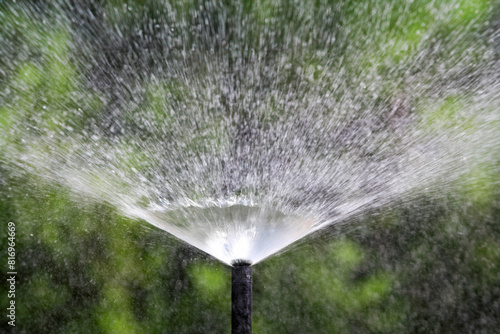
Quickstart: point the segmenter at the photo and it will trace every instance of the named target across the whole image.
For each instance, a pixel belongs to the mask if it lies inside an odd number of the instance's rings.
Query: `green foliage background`
[[[357,218],[342,227],[332,227],[294,246],[292,250],[269,259],[254,267],[254,332],[260,333],[495,333],[500,326],[500,196],[497,169],[486,166],[484,170],[477,170],[449,201],[438,201],[424,194],[409,203],[399,203],[392,208],[372,212],[364,218]],[[51,184],[30,174],[13,172],[11,168],[0,165],[0,246],[2,258],[6,260],[7,222],[15,222],[18,281],[16,295],[16,328],[9,326],[3,314],[0,323],[2,332],[23,333],[221,333],[230,331],[230,269],[143,222],[129,220],[105,204],[77,198],[66,189]],[[104,113],[105,100],[100,92],[81,86],[68,44],[72,37],[62,21],[47,23],[37,22],[35,14],[10,17],[22,5],[2,1],[0,21],[16,24],[0,24],[3,45],[29,45],[29,52],[20,52],[14,64],[1,59],[1,89],[13,91],[0,104],[0,138],[15,146],[23,139],[9,135],[9,128],[21,120],[17,110],[40,110],[42,105],[59,106],[44,113],[49,131],[59,131],[61,124],[71,124],[75,132],[83,128],[88,118]],[[374,43],[384,43],[384,36],[395,36],[397,43],[375,55],[390,63],[412,54],[420,40],[416,29],[435,19],[427,9],[425,1],[413,1],[415,16],[405,17],[407,30],[392,31],[393,25],[375,41],[364,46],[365,53],[352,66],[352,71],[371,65]],[[93,1],[92,5],[110,9],[110,22],[120,26],[125,33],[138,16],[148,20],[155,15],[156,1],[127,1],[136,16],[113,10],[124,5],[121,1]],[[453,29],[474,19],[475,15],[492,4],[488,1],[463,1],[463,7],[450,17],[449,30],[440,32],[445,36],[453,34]],[[269,1],[245,2],[245,9],[252,12],[255,20],[262,23],[280,13],[276,8],[284,3]],[[465,102],[456,97],[447,97],[444,102],[435,102],[434,118],[444,118]],[[152,106],[157,95],[176,97],[182,88],[169,83],[148,89]],[[349,19],[349,11],[357,11],[358,1],[350,1],[346,7],[345,20]],[[85,99],[75,101],[74,90],[89,91]],[[131,153],[130,164],[140,169],[141,158]],[[0,309],[5,310],[9,301],[2,290]],[[86,112],[61,114],[61,110],[82,108]],[[194,1],[183,5],[179,13],[199,4]],[[55,10],[59,2],[47,2],[46,11]],[[159,104],[156,116],[165,117]],[[387,87],[388,95],[398,87]],[[44,29],[43,38],[35,33]],[[378,70],[382,73],[388,69],[381,66]],[[219,142],[230,139],[216,138]]]

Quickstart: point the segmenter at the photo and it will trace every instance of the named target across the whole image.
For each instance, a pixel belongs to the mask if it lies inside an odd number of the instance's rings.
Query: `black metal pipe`
[[[232,334],[252,334],[252,317],[251,313],[252,305],[252,270],[249,262],[243,261],[234,261],[232,269],[232,322],[231,326],[232,330]]]

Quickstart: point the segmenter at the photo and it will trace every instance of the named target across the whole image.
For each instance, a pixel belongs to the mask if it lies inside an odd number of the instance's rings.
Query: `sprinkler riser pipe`
[[[252,334],[252,317],[251,313],[252,307],[252,270],[250,264],[246,263],[233,264],[232,271],[232,322],[231,327],[232,329],[231,334]]]

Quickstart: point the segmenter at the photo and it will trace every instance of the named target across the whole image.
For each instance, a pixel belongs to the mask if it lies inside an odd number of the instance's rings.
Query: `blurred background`
[[[297,243],[254,267],[253,327],[255,333],[498,333],[500,326],[500,160],[498,156],[490,159],[496,163],[476,168],[449,196],[435,196],[424,191],[408,200],[368,211],[341,224],[331,226]],[[230,268],[145,222],[126,218],[111,205],[76,195],[66,188],[29,172],[14,169],[0,150],[0,245],[4,278],[7,271],[7,222],[16,224],[16,327],[9,326],[5,311],[9,303],[4,279],[0,302],[1,315],[0,328],[4,333],[228,333],[230,329]],[[233,5],[228,1],[193,1],[164,3],[160,1],[15,1],[1,0],[0,7],[0,135],[15,143],[24,139],[8,129],[17,110],[39,110],[41,98],[61,107],[47,112],[47,117],[67,117],[56,113],[73,108],[75,81],[87,82],[85,104],[92,114],[81,113],[73,123],[85,128],[87,118],[102,120],[100,125],[114,136],[113,111],[124,97],[110,98],[115,84],[131,73],[155,70],[148,55],[155,53],[156,40],[140,37],[141,31],[155,31],[154,23],[167,9],[179,15],[191,15],[193,8],[199,8],[200,17],[208,22],[222,9],[229,13]],[[498,36],[499,19],[498,2],[482,0],[468,1],[455,1],[462,7],[448,14],[448,25],[436,34],[434,42],[445,41],[459,28],[462,38],[477,36]],[[241,8],[251,14],[254,24],[293,22],[302,4],[292,1],[243,1]],[[394,7],[396,12],[411,13],[403,17],[407,27],[436,19],[432,9],[439,1],[415,1],[400,2],[405,9]],[[403,52],[388,50],[376,55],[394,61],[412,54],[419,35],[411,28],[404,32],[393,32],[389,26],[387,34],[408,46]],[[330,15],[339,20],[353,14],[360,23],[372,19],[370,10],[357,11],[360,1],[342,1],[343,11]],[[95,49],[78,55],[78,44],[94,42]],[[340,1],[316,1],[323,9]],[[495,30],[496,34],[477,34],[482,29]],[[368,42],[365,55],[369,58],[371,46]],[[447,113],[445,109],[440,116],[446,120]],[[106,34],[118,27],[114,35]]]

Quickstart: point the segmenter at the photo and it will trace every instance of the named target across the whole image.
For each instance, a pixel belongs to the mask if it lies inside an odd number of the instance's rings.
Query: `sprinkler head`
[[[253,264],[248,260],[240,259],[236,259],[231,262],[231,266],[235,267],[239,267],[250,266]]]

